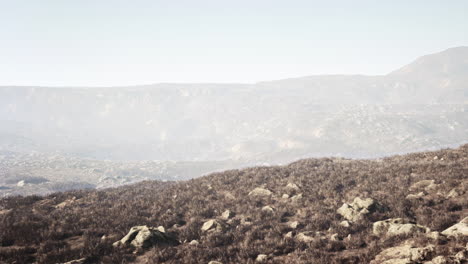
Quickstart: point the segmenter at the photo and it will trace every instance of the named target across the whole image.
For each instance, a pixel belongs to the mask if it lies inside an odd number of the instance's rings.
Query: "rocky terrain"
[[[332,263],[413,264],[468,263],[468,144],[459,148],[417,153],[370,160],[354,160],[339,158],[304,159],[284,166],[258,167],[214,173],[200,178],[175,182],[147,181],[127,186],[102,190],[86,190],[57,193],[46,196],[8,197],[0,200],[0,263],[204,263],[211,264],[244,263]]]

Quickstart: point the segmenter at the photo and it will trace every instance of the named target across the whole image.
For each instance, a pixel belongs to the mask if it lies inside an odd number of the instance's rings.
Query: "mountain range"
[[[409,64],[386,75],[376,76],[352,75],[323,75],[247,84],[202,84],[170,83],[125,87],[28,87],[0,86],[0,151],[12,154],[8,157],[26,157],[33,155],[60,156],[73,159],[120,162],[199,162],[217,164],[204,167],[201,174],[217,170],[265,164],[284,164],[300,158],[324,156],[342,156],[354,158],[369,158],[421,150],[428,150],[459,145],[468,141],[468,47],[458,47],[421,57]],[[157,179],[174,179],[178,175],[168,175]],[[11,172],[9,164],[4,170]],[[85,181],[93,186],[98,183]]]

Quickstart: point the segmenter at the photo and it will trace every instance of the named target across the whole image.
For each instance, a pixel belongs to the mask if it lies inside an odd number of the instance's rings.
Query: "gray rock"
[[[272,195],[272,192],[270,190],[258,187],[248,193],[249,196],[253,196],[268,197]]]
[[[300,194],[295,195],[291,197],[291,201],[294,202],[300,202],[298,201],[302,200],[303,196],[301,192]]]
[[[337,213],[341,215],[346,219],[353,222],[357,221],[361,219],[366,215],[374,211],[377,207],[377,203],[372,199],[371,198],[363,199],[356,197],[353,202],[354,203],[349,204],[345,203],[337,210]]]
[[[193,241],[189,242],[189,246],[190,245],[194,246],[199,245],[199,242],[196,240],[191,240]]]
[[[299,227],[299,222],[297,221],[291,221],[293,222],[289,222],[288,225],[290,228],[295,229]]]
[[[261,209],[263,212],[272,213],[274,212],[274,209],[270,206],[266,205],[268,206],[265,206]]]
[[[350,225],[349,221],[345,220],[339,223],[341,224],[338,225],[345,227],[350,227]]]
[[[294,238],[298,241],[302,242],[307,243],[311,242],[315,240],[313,236],[312,236],[308,233],[304,233],[300,232],[302,233],[298,233]]]
[[[62,264],[81,264],[85,263],[85,260],[87,259],[83,258],[81,259],[73,260]]]
[[[286,185],[286,189],[289,194],[293,194],[300,191],[300,188],[294,183],[289,183]]]
[[[459,237],[468,236],[468,217],[466,217],[458,223],[441,232],[444,235],[451,237]]]
[[[175,239],[162,232],[156,228],[145,226],[136,226],[131,228],[131,229],[127,235],[119,241],[116,242],[112,245],[116,246],[126,246],[130,245],[136,248],[147,248],[158,245],[170,246],[174,246],[180,243]]]
[[[424,226],[419,225],[410,223],[402,218],[394,218],[376,222],[373,225],[373,234],[378,236],[385,235],[390,236],[402,235],[406,235],[416,233],[429,233],[430,229]]]
[[[221,222],[214,219],[213,219],[204,223],[202,227],[201,228],[202,231],[206,232],[210,231],[221,232],[224,230],[224,226]]]
[[[428,258],[435,251],[435,247],[433,245],[429,245],[425,247],[416,247],[411,243],[404,243],[399,246],[388,248],[379,253],[369,264],[413,264],[420,263]]]
[[[227,220],[231,219],[234,215],[234,213],[229,210],[226,210],[222,213],[221,218],[221,219],[226,220]]]
[[[417,190],[421,190],[422,189],[426,191],[429,191],[437,189],[437,187],[440,185],[435,183],[435,180],[423,180],[413,184],[410,188],[411,191]]]
[[[268,256],[264,254],[259,254],[256,259],[256,262],[260,263],[264,263],[268,260]]]
[[[332,235],[331,234],[330,240],[335,241],[339,241],[342,239],[338,236],[340,235],[336,233]]]

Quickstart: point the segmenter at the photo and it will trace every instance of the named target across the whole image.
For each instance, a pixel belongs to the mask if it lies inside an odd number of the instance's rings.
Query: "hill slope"
[[[419,251],[418,259],[411,263],[419,263],[437,256],[451,258],[462,256],[468,237],[462,235],[457,238],[438,233],[455,224],[468,215],[468,144],[459,148],[397,156],[375,160],[353,160],[330,158],[300,160],[286,166],[260,167],[216,173],[193,180],[178,182],[144,182],[135,185],[100,191],[77,191],[55,194],[44,197],[11,197],[0,200],[0,261],[7,263],[58,263],[78,259],[85,263],[119,263],[123,261],[141,263],[207,263],[214,260],[223,263],[254,263],[256,259],[265,263],[370,263],[382,263],[394,246],[406,241],[401,247]],[[121,239],[132,227],[143,225],[151,227],[163,226],[165,234],[180,242],[180,245],[162,245],[134,251],[133,247],[113,247],[113,243]],[[375,234],[373,228],[376,221],[401,217],[406,226],[397,233]],[[343,210],[356,207],[361,202],[358,217],[343,223],[345,217],[336,211],[346,203]]]

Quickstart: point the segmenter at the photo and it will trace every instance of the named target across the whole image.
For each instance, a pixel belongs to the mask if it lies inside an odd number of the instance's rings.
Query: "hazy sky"
[[[186,0],[129,0],[125,1],[113,0],[0,0],[0,85],[75,85],[94,86],[140,84],[160,82],[251,82],[317,74],[385,74],[413,60],[420,55],[441,51],[450,47],[468,45],[468,0],[437,1],[427,0],[393,0],[389,1],[361,0],[326,1],[298,0]]]

